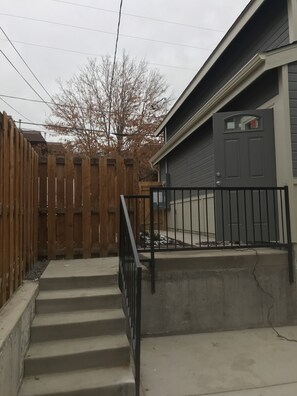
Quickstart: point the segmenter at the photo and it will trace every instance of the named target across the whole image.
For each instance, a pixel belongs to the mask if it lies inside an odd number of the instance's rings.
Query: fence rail
[[[176,250],[227,249],[266,247],[287,249],[289,256],[289,273],[290,281],[293,282],[292,252],[288,187],[254,188],[171,188],[151,187],[149,196],[125,196],[135,237],[139,251],[150,251],[151,256],[150,263],[152,278],[152,290],[154,290],[154,257],[156,251]],[[149,204],[150,219],[145,215]]]
[[[125,159],[121,157],[111,158],[80,158],[69,155],[62,157],[50,155],[46,157],[41,157],[39,161],[39,243],[38,247],[39,255],[51,259],[62,257],[66,258],[116,255],[118,251],[119,211],[119,200],[120,194],[132,194],[138,191],[138,173],[136,165],[133,160]]]
[[[0,115],[0,307],[10,298],[16,289],[20,286],[25,275],[32,267],[37,258],[37,187],[38,156],[24,137],[22,133],[15,127],[13,120],[4,113]]]
[[[119,253],[119,285],[124,297],[126,315],[128,319],[129,333],[130,342],[135,369],[136,396],[139,396],[140,378],[140,349],[141,327],[141,293],[142,271],[136,246],[129,216],[124,197],[121,195],[120,214],[120,246]]]

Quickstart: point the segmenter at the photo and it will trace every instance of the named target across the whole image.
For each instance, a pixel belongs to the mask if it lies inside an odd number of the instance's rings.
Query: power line
[[[51,109],[49,105],[46,102],[33,87],[27,80],[20,72],[10,60],[3,51],[1,48],[0,51],[10,64],[20,76],[26,83],[34,92],[42,101],[43,102],[48,105],[49,108]]]
[[[71,127],[63,126],[52,124],[46,124],[30,122],[22,122],[22,124],[29,125],[39,126],[53,128],[69,130],[74,131],[72,130],[81,131],[88,131],[101,133],[105,133],[104,131],[89,129],[91,128],[83,128]]]
[[[39,100],[22,97],[9,95],[0,94],[0,97],[4,97],[7,98],[20,100],[32,102],[45,104],[52,105],[52,106],[55,105],[61,107],[76,108],[84,110],[88,110],[88,108],[86,107],[75,105],[65,104],[54,102],[56,103],[50,102],[46,102]],[[101,111],[98,111],[102,114],[108,114],[108,111],[99,110]],[[140,114],[134,113],[132,114],[137,115],[139,115]]]
[[[225,31],[216,29],[198,26],[177,22],[156,18],[140,15],[128,13],[123,12],[122,15],[138,18],[164,23],[180,26],[191,28],[199,30],[203,30],[215,32],[224,33],[224,32]],[[57,2],[84,8],[94,9],[106,12],[118,14],[118,12],[113,10],[98,7],[79,4],[67,1],[59,0],[50,0],[56,2]]]
[[[0,97],[0,101],[1,100],[8,106],[12,109],[18,114],[22,117],[31,122],[31,120],[25,116],[12,106],[5,100],[4,99]]]
[[[114,78],[116,62],[117,55],[118,45],[120,30],[122,11],[123,0],[120,0],[120,5],[119,9],[118,18],[117,28],[115,45],[113,61],[111,77],[110,83],[109,98],[109,108],[108,127],[108,137],[110,134],[110,132],[111,118],[110,116],[111,112],[112,91]]]
[[[15,46],[6,33],[2,27],[0,25],[0,28],[3,33],[11,45],[17,53],[30,72],[38,83],[46,93],[51,99],[54,103],[55,102],[51,95],[50,94],[41,82],[28,64]]]
[[[106,34],[111,35],[116,35],[114,34],[116,33],[107,31],[91,28],[83,27],[81,26],[62,23],[56,22],[40,19],[35,18],[27,17],[11,14],[4,13],[0,13],[0,15],[10,17],[39,22],[44,23],[56,25],[64,27],[73,28],[82,30],[89,31]],[[121,34],[122,37],[130,38],[134,39],[141,40],[158,43],[170,45],[184,47],[194,49],[209,51],[211,51],[211,49],[209,48],[193,46],[186,44],[165,41],[154,39],[146,38],[138,36],[134,36],[125,34]]]
[[[43,45],[38,44],[34,43],[12,40],[12,42],[24,45],[32,46],[37,47],[54,50],[65,52],[73,53],[90,56],[98,57],[102,57],[103,55],[104,54],[91,53],[73,50],[66,48],[61,48]],[[175,65],[163,64],[151,62],[147,62],[147,64],[155,66],[172,68],[177,69],[193,71],[197,71],[197,69],[180,66]],[[0,40],[4,40],[7,41],[4,39],[0,39]]]
[[[92,132],[101,133],[105,136],[106,132],[102,130],[95,130],[87,128],[82,128],[61,126],[52,124],[45,124],[29,122],[24,122],[21,120],[20,119],[21,124],[29,125],[46,127],[64,129],[74,131],[72,130],[79,131],[88,131]],[[140,134],[138,133],[131,133],[127,134],[123,133],[112,133],[112,135],[119,136],[137,136]],[[49,134],[51,131],[52,130],[49,130]],[[58,131],[54,131],[57,132],[58,134]]]
[[[3,94],[0,94],[0,99],[1,97],[4,98],[13,99],[31,102],[37,103],[46,104],[54,106],[55,105],[60,107],[77,108],[83,110],[88,110],[88,108],[86,107],[75,105],[71,105],[62,103],[44,102],[43,101],[34,99],[17,96],[7,95]],[[99,113],[104,114],[108,114],[108,111],[98,110]],[[131,115],[138,116],[141,114],[139,113],[132,112]],[[111,114],[116,114],[116,112],[111,112]]]

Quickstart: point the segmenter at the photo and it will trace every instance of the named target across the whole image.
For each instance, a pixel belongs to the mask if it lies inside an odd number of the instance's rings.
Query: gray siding
[[[256,109],[275,96],[279,93],[278,82],[278,69],[274,69],[265,73],[241,93],[238,95],[223,108],[222,107],[221,111],[234,111],[251,110]]]
[[[292,151],[293,173],[293,177],[297,177],[297,62],[290,64],[288,68],[289,72],[289,89],[290,111],[291,131]]]
[[[170,175],[170,187],[205,187],[214,186],[214,148],[212,124],[212,120],[210,120],[201,127],[167,156],[168,164],[168,172]],[[271,98],[278,94],[278,74],[277,70],[273,70],[264,74],[226,106],[221,110],[226,111],[236,111],[256,109]],[[161,163],[161,180],[165,182],[165,158]],[[297,142],[297,130],[296,132],[296,144]]]
[[[267,51],[289,44],[288,17],[286,0],[274,0],[272,1],[266,1],[247,24],[236,37],[192,93],[168,123],[167,128],[168,139],[174,135],[186,121],[194,115],[213,95],[257,53]]]
[[[170,181],[171,187],[185,187],[214,186],[214,156],[212,130],[212,124],[209,122],[193,134],[175,150],[168,155],[168,171],[170,175]]]

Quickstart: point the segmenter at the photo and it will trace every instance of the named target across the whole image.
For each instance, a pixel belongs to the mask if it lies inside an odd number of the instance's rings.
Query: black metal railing
[[[131,224],[125,200],[122,195],[120,198],[120,232],[119,255],[119,285],[124,297],[125,312],[128,320],[129,338],[134,362],[136,391],[136,396],[139,396],[140,378],[140,352],[141,330],[141,284],[142,270],[135,242]]]
[[[150,196],[125,196],[137,244],[138,251],[150,251],[150,264],[152,280],[152,288],[154,292],[154,273],[155,251],[174,250],[229,249],[266,247],[287,249],[289,257],[289,273],[290,281],[293,281],[292,251],[288,187],[244,188],[229,188],[225,187],[212,188],[208,187],[198,188],[170,188],[152,187],[150,191]]]

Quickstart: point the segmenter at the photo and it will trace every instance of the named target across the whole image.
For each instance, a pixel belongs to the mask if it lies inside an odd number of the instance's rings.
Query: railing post
[[[154,295],[155,291],[155,264],[154,243],[154,203],[153,196],[154,192],[153,188],[150,188],[150,234],[151,254],[150,264],[151,280],[151,291]]]
[[[141,309],[142,277],[142,270],[141,268],[137,268],[137,283],[136,310],[136,334],[135,357],[135,372],[136,392],[136,396],[139,396],[140,382],[140,364],[141,342]]]
[[[288,254],[289,274],[289,279],[290,283],[294,283],[294,271],[293,254],[292,249],[291,228],[290,216],[289,197],[289,193],[288,186],[284,186],[285,202],[286,217],[287,235]]]

